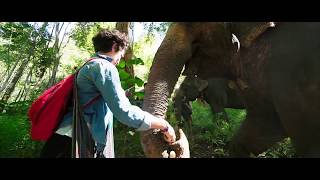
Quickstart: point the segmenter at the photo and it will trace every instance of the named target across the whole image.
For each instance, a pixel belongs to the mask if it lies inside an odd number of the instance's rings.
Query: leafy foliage
[[[80,22],[82,23],[77,23],[75,28],[72,33],[71,37],[75,40],[77,46],[86,50],[89,52],[94,53],[94,50],[92,44],[92,39],[95,34],[102,28],[106,28],[110,29],[114,28],[116,23],[112,23],[92,22]]]
[[[147,36],[152,36],[150,37],[155,36],[156,33],[158,33],[162,36],[164,36],[168,28],[168,26],[172,23],[170,22],[147,22],[143,23],[144,27],[148,32]]]
[[[0,115],[0,157],[3,158],[19,158],[17,157],[26,158],[30,158],[39,157],[43,144],[43,142],[32,141],[29,134],[30,124],[25,114],[16,114],[14,115]]]

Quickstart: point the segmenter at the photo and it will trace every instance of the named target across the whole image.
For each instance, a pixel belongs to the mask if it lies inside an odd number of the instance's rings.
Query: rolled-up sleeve
[[[131,104],[127,97],[126,98],[125,92],[121,86],[121,84],[118,71],[115,66],[108,62],[99,62],[92,66],[93,70],[91,75],[96,86],[100,92],[105,101],[106,101],[107,105],[113,113],[116,118],[122,123],[131,127],[135,128],[139,131],[149,130],[151,127],[151,122],[159,118],[154,116],[149,113],[142,110],[138,107]]]

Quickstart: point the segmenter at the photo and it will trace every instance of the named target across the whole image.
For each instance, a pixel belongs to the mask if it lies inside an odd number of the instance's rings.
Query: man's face
[[[118,65],[120,62],[121,58],[123,58],[125,54],[125,49],[120,49],[120,50],[116,52],[114,48],[113,47],[114,54],[112,63],[115,65]]]

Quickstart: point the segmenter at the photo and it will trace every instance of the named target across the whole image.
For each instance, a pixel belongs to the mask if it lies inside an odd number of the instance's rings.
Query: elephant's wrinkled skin
[[[247,111],[247,117],[234,137],[231,142],[230,151],[233,156],[247,156],[251,153],[257,154],[264,151],[275,143],[286,137],[290,137],[295,147],[297,156],[310,157],[320,157],[320,109],[320,23],[305,22],[301,23],[289,22],[278,23],[273,27],[259,31],[259,27],[267,23],[241,23],[195,22],[193,23],[173,23],[169,28],[166,36],[156,54],[150,73],[144,101],[144,109],[152,113],[162,117],[166,112],[168,101],[181,70],[185,66],[184,74],[188,76],[198,75],[201,79],[207,79],[211,77],[221,77],[236,81],[238,85],[245,84],[241,90],[241,94],[244,98]],[[155,146],[155,142],[150,133],[142,133],[142,143],[147,157],[156,157],[163,147],[163,143]],[[241,44],[239,53],[235,54],[231,38],[233,33],[237,36]]]

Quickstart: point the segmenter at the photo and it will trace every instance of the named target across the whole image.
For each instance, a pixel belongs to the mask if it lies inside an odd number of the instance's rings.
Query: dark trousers
[[[54,133],[48,140],[45,144],[41,152],[40,157],[41,158],[71,158],[72,148],[72,138]]]
[[[55,134],[52,135],[45,144],[41,152],[40,157],[41,158],[71,158],[72,152],[72,138],[71,138],[67,136],[60,135],[55,133]],[[105,158],[103,154],[103,151],[96,152],[96,158]]]

